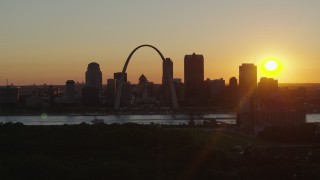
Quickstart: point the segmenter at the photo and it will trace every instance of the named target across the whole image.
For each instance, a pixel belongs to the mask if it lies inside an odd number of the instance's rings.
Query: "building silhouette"
[[[114,74],[114,79],[116,80],[120,80],[122,73],[123,72],[117,72],[115,73]],[[125,77],[124,75],[124,82],[127,82],[127,73],[124,73]]]
[[[252,111],[256,110],[257,100],[256,94],[257,92],[257,68],[258,67],[253,64],[247,64],[245,63],[240,66],[239,67],[239,111],[241,112],[245,112]]]
[[[120,100],[122,105],[126,105],[130,104],[131,98],[131,90],[132,88],[130,82],[128,82],[127,77],[127,73],[124,73],[124,76],[121,95],[122,93],[121,100]],[[115,91],[114,95],[116,95],[116,93],[118,89],[121,78],[122,72],[117,72],[115,73],[114,74]],[[111,82],[110,82],[111,84],[113,83]]]
[[[236,77],[231,77],[229,80],[229,89],[234,90],[238,88],[238,82]]]
[[[114,101],[116,89],[115,79],[110,79],[112,78],[108,79],[107,80],[107,86],[106,91],[108,99],[113,99]]]
[[[82,90],[82,100],[84,105],[89,106],[96,106],[100,104],[100,90],[98,88],[90,87],[85,86]]]
[[[173,81],[175,88],[177,96],[178,101],[180,102],[184,102],[185,98],[185,84],[183,83],[181,78],[174,78]]]
[[[120,72],[116,72],[115,74],[114,72],[115,87],[116,89],[115,90],[117,91],[119,85],[119,81],[120,83],[122,73]],[[127,80],[127,73],[124,73],[124,77],[123,82],[125,85],[128,81]]]
[[[259,104],[265,108],[271,109],[273,108],[277,108],[274,101],[276,98],[278,94],[278,80],[276,80],[272,78],[261,77],[260,80],[260,82],[258,84],[258,92]]]
[[[169,104],[171,101],[171,95],[169,83],[168,77],[172,79],[173,79],[173,63],[171,59],[169,58],[167,58],[163,61],[162,66],[162,97],[161,99],[163,104]]]
[[[143,85],[148,83],[149,82],[144,74],[142,74],[139,78],[139,84],[142,84]]]
[[[75,81],[73,80],[67,80],[66,83],[66,89],[65,94],[66,98],[71,100],[75,98],[75,93],[76,95],[75,88]]]
[[[220,96],[225,89],[225,80],[222,78],[218,79],[216,79],[212,80],[208,79],[205,81],[206,89],[206,97],[209,98],[213,97]]]
[[[1,87],[0,90],[0,104],[17,104],[19,100],[19,88],[17,87],[12,86],[8,86],[6,87]]]
[[[85,72],[86,78],[85,86],[82,90],[82,98],[84,105],[93,106],[99,105],[100,103],[100,98],[102,90],[102,72],[100,71],[100,67],[98,63],[93,62],[88,65],[88,67],[86,73]]]
[[[100,67],[98,63],[94,62],[93,62],[88,65],[86,73],[86,87],[93,88],[98,88],[100,91],[102,87],[102,72],[100,71]]]
[[[162,67],[162,85],[167,85],[169,84],[168,79],[168,75],[169,75],[172,80],[173,78],[173,63],[171,59],[170,58],[166,58],[164,62],[163,60]],[[167,76],[165,73],[169,73],[168,74]]]
[[[205,94],[204,85],[204,59],[203,55],[198,55],[194,53],[191,55],[185,55],[184,60],[184,71],[185,91],[186,95],[185,93],[187,103],[191,105],[204,103],[203,102],[204,94]]]

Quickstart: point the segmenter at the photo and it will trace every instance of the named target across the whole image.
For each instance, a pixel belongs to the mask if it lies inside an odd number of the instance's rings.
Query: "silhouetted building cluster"
[[[304,109],[300,109],[297,107],[293,108],[284,103],[281,102],[281,96],[279,93],[278,81],[271,78],[262,77],[257,86],[257,67],[253,64],[242,64],[239,68],[239,109],[237,117],[237,124],[240,129],[251,132],[256,134],[262,131],[267,127],[285,127],[304,124],[306,121],[306,113]]]
[[[8,87],[4,87],[0,88],[0,104],[17,104],[19,100],[19,88],[11,86],[6,86]]]

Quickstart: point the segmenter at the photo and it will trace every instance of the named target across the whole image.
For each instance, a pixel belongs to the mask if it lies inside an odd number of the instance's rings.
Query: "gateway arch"
[[[151,45],[145,44],[137,47],[131,52],[126,61],[123,68],[121,76],[120,81],[118,84],[118,87],[116,92],[116,96],[114,108],[117,109],[121,108],[120,107],[121,99],[122,88],[127,67],[134,53],[139,49],[143,47],[149,47],[157,51],[163,61],[165,61],[165,59],[162,53],[155,47]],[[175,110],[176,109],[178,108],[178,104],[177,99],[175,88],[173,82],[172,76],[169,75],[168,68],[164,68],[165,70],[165,75],[163,76],[167,77],[169,84],[172,102],[172,106]],[[165,62],[164,64],[166,64]]]

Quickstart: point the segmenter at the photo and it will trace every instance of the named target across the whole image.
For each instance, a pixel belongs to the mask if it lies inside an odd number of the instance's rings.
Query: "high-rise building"
[[[102,73],[100,70],[99,64],[94,62],[93,62],[89,64],[86,73],[86,85],[82,90],[82,99],[84,104],[92,106],[99,105],[100,101],[100,97],[102,90]]]
[[[89,64],[86,73],[86,87],[91,88],[98,88],[100,91],[102,87],[102,72],[100,70],[99,64],[94,62],[93,62]]]
[[[253,64],[247,64],[245,63],[240,66],[239,67],[239,108],[240,112],[244,112],[253,111],[255,110],[257,104],[256,103],[257,83],[257,68],[258,67]]]
[[[168,77],[169,74],[169,77],[172,79],[173,79],[173,63],[171,59],[170,58],[166,58],[163,62],[162,69],[163,70],[162,73],[162,85],[166,85],[170,83],[168,81]],[[168,74],[168,75],[166,75],[165,73],[169,73]]]
[[[170,58],[166,58],[163,62],[162,67],[162,97],[161,99],[162,103],[167,104],[171,103],[171,93],[170,88],[169,81],[168,77],[172,79],[173,79],[173,63],[171,59]]]
[[[204,97],[204,91],[205,93],[204,86],[204,59],[203,55],[198,55],[194,53],[191,55],[185,55],[184,62],[184,76],[186,95],[185,93],[187,102],[191,103],[192,104],[197,104],[202,103],[202,101]]]

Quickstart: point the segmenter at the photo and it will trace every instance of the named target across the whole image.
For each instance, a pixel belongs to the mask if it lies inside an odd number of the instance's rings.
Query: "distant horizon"
[[[56,86],[63,86],[67,85],[65,83],[63,84],[52,84],[44,83],[42,84],[12,84],[14,87],[19,87],[32,86],[36,85],[34,86],[45,86],[43,85],[51,86],[49,85]],[[320,82],[312,83],[286,83],[278,82],[279,86],[290,85],[319,85],[320,87]],[[227,87],[229,84],[229,79],[227,82],[226,79],[224,79],[226,83],[225,84]],[[0,85],[0,87],[8,87],[6,86],[8,85]],[[102,83],[103,87],[104,86],[108,85],[106,83]],[[130,80],[129,82],[134,85],[139,83],[132,83]],[[160,83],[154,83],[157,85],[161,85],[161,81]],[[83,83],[81,82],[75,81],[75,83]],[[258,79],[257,83],[261,80],[259,79]],[[8,86],[11,86],[11,84],[7,84],[9,85]],[[85,81],[82,82],[85,84]],[[71,80],[73,79],[68,79]],[[213,80],[212,78],[211,80]],[[151,82],[153,82],[152,80]],[[238,81],[238,78],[237,79]]]

